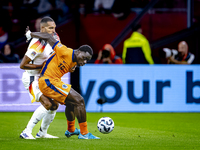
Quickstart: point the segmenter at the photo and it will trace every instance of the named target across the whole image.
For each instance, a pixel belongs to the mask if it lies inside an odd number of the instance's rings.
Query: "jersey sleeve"
[[[57,55],[61,57],[64,56],[69,55],[69,54],[68,50],[71,49],[71,50],[73,49],[69,48],[62,44],[58,41],[57,41],[52,48],[53,48],[53,49],[56,53]]]
[[[46,45],[44,42],[45,41],[40,41],[40,40],[35,38],[33,39],[32,39],[29,45],[26,53],[24,54],[27,56],[32,60],[34,60],[37,55],[41,53],[41,51],[42,53]]]

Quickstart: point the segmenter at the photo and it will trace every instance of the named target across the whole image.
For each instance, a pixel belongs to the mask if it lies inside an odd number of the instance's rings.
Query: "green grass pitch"
[[[22,112],[18,113],[12,112],[0,112],[0,150],[47,150],[109,150],[130,150],[128,149],[138,150],[200,150],[200,113],[87,113],[88,127],[89,131],[93,134],[101,138],[100,140],[79,140],[77,136],[73,136],[69,138],[65,137],[64,133],[65,133],[67,126],[65,116],[63,112],[57,113],[55,119],[51,124],[49,128],[48,133],[59,137],[59,139],[47,139],[25,140],[18,137],[27,124],[32,114],[33,113]],[[110,117],[114,120],[115,126],[113,131],[109,134],[103,134],[98,131],[97,126],[97,122],[100,118],[106,116]],[[40,122],[35,127],[33,131],[34,136],[38,131],[40,126]],[[79,129],[77,121],[76,122],[76,125]]]

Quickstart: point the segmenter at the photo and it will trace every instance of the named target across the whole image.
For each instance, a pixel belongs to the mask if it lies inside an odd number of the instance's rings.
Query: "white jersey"
[[[28,47],[27,52],[24,54],[32,60],[30,63],[33,64],[40,65],[44,63],[50,56],[53,52],[53,50],[51,46],[46,42],[43,40],[35,38],[33,38],[30,43]],[[33,70],[27,70],[25,71],[29,73],[27,74],[33,75],[31,76],[39,75],[41,69],[35,69]]]
[[[24,54],[32,60],[30,63],[33,64],[40,65],[44,63],[51,55],[53,53],[53,49],[52,48],[48,43],[43,40],[35,38],[33,38],[30,43],[28,47],[27,52]],[[39,101],[40,97],[42,94],[43,93],[39,90],[38,81],[40,74],[40,70],[42,69],[35,69],[33,70],[25,70],[24,74],[23,72],[22,80],[24,87],[28,90],[30,98],[31,98],[31,102]]]
[[[28,47],[27,52],[24,54],[32,60],[30,63],[33,64],[38,65],[42,65],[51,55],[54,52],[52,48],[48,43],[43,40],[37,38],[33,38],[30,43]],[[29,91],[30,99],[31,97],[31,102],[39,101],[40,97],[42,94],[42,93],[39,88],[38,84],[38,80],[40,75],[40,70],[42,69],[36,69],[32,70],[25,70],[24,74],[23,72],[22,80],[24,87]],[[57,33],[54,33],[53,37],[57,40],[61,41]]]

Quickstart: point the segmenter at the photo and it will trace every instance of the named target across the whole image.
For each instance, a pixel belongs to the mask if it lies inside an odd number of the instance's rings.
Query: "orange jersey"
[[[66,84],[59,79],[57,78],[49,78],[44,76],[39,78],[39,87],[42,93],[46,96],[50,98],[55,100],[61,104],[65,104],[65,101],[70,91],[71,87],[71,85],[70,84]]]
[[[51,78],[57,78],[61,79],[61,78],[64,74],[68,73],[70,69],[76,66],[78,64],[75,62],[73,62],[74,56],[74,50],[63,45],[58,41],[57,41],[52,48],[53,48],[55,52],[53,53],[47,61],[46,63],[43,67],[41,71],[41,73],[43,76],[47,76]]]

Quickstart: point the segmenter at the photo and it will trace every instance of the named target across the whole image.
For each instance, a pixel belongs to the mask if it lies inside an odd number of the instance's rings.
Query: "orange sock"
[[[75,130],[75,120],[72,121],[68,121],[67,119],[68,131],[70,132],[74,132]]]
[[[79,123],[80,129],[81,134],[84,135],[90,132],[88,131],[87,126],[87,122],[82,122],[84,123]]]

